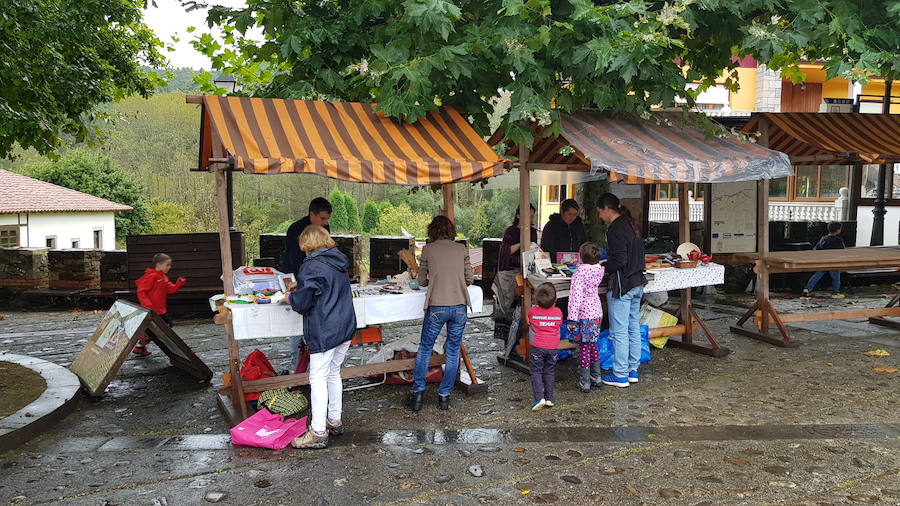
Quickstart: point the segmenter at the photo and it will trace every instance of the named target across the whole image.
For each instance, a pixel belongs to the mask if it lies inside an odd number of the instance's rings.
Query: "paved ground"
[[[664,348],[642,370],[642,382],[627,389],[604,387],[586,395],[575,390],[573,362],[559,365],[556,408],[531,414],[528,377],[497,365],[488,318],[475,319],[468,327],[466,340],[480,376],[490,384],[489,393],[472,397],[456,394],[450,412],[438,412],[432,388],[426,410],[412,415],[401,407],[406,388],[386,385],[345,395],[345,423],[351,431],[325,452],[231,448],[226,425],[214,405],[213,388],[172,370],[158,351],[150,359],[129,359],[101,402],[86,401],[55,430],[0,458],[0,502],[90,504],[195,504],[219,498],[226,504],[468,504],[472,503],[737,504],[786,503],[793,504],[900,503],[900,374],[875,372],[874,365],[900,365],[900,333],[859,321],[804,324],[793,327],[802,346],[792,349],[777,348],[727,333],[747,298],[708,300],[699,312],[734,353],[720,360]],[[68,365],[101,316],[92,312],[0,312],[0,348]],[[206,318],[178,322],[176,329],[218,375],[226,369],[223,331]],[[880,297],[863,295],[842,302],[779,300],[783,310],[824,310],[833,306],[876,306],[885,303]],[[246,345],[264,350],[279,368],[286,367],[286,342],[264,341]],[[415,324],[388,327],[387,339],[419,331]],[[893,356],[873,359],[862,354],[873,347],[888,350]],[[351,361],[360,361],[370,352],[354,349]]]

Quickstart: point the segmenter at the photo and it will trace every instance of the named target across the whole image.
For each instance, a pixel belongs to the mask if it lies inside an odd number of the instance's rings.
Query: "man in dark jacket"
[[[298,239],[301,233],[310,225],[319,225],[330,231],[328,224],[332,213],[332,206],[328,200],[319,196],[311,201],[308,210],[308,215],[292,224],[287,230],[282,265],[282,272],[296,275],[299,268],[306,256],[299,248],[298,243]]]
[[[572,199],[568,199],[562,202],[559,213],[552,214],[543,229],[540,246],[543,251],[549,253],[551,262],[558,263],[557,253],[564,252],[578,252],[580,247],[586,240],[586,234],[582,219],[579,215],[580,209],[576,201]]]

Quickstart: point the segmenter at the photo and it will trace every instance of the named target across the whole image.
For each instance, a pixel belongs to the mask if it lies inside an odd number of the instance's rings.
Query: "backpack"
[[[240,370],[240,376],[243,381],[249,381],[278,376],[277,373],[270,363],[266,355],[261,351],[257,349],[250,353],[245,360]],[[244,396],[246,402],[256,401],[262,393],[258,392],[256,393],[246,393]]]

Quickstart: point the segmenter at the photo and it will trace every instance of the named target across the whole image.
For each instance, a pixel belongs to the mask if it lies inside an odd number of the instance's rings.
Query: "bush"
[[[334,188],[328,195],[328,199],[332,206],[333,210],[329,224],[332,232],[342,232],[347,230],[349,226],[349,217],[344,203],[343,194],[338,188]]]
[[[55,161],[42,161],[26,167],[24,173],[31,177],[98,197],[132,207],[132,211],[116,213],[115,219],[116,235],[117,239],[122,239],[128,235],[147,233],[151,228],[151,214],[147,197],[147,191],[143,183],[102,154],[82,149],[76,149],[67,152]]]
[[[363,229],[362,221],[359,213],[358,204],[354,196],[349,193],[344,193],[342,197],[343,199],[344,207],[348,217],[348,231],[355,233],[360,233]]]
[[[427,234],[427,226],[432,221],[432,216],[426,213],[413,211],[407,204],[403,203],[396,207],[392,207],[381,215],[378,230],[379,235],[399,236],[403,234],[402,229],[417,237],[424,238]]]
[[[196,232],[196,221],[194,212],[192,208],[186,205],[163,201],[157,197],[150,200],[149,208],[151,224],[150,232],[154,234],[166,234],[189,233]]]

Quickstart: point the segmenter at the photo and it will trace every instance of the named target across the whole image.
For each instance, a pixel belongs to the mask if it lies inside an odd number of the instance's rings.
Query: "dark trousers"
[[[557,350],[532,347],[530,352],[529,363],[532,384],[535,400],[537,402],[544,399],[552,402],[554,395],[555,369]]]

